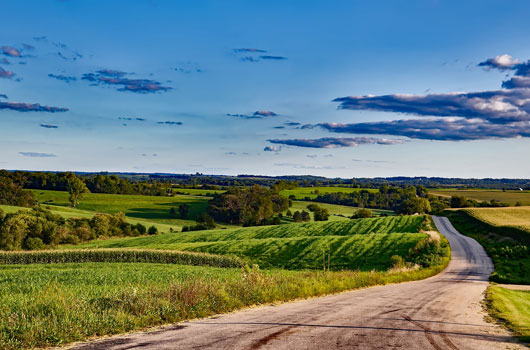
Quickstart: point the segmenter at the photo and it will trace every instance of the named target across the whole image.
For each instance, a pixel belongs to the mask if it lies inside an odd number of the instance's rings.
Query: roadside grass
[[[503,323],[514,332],[522,342],[530,343],[530,291],[514,290],[494,286],[490,286],[487,291],[486,296],[486,306],[491,316],[492,316]]]
[[[331,186],[319,186],[315,187],[300,187],[290,190],[284,190],[279,193],[285,197],[289,197],[290,195],[294,195],[297,200],[303,200],[307,197],[311,199],[315,198],[320,194],[341,192],[345,193],[358,192],[362,190],[366,190],[370,192],[378,192],[378,189],[368,189],[347,187]]]
[[[378,270],[385,270],[390,267],[392,254],[406,257],[410,250],[420,241],[428,237],[426,233],[420,233],[420,227],[425,220],[425,216],[395,216],[387,217],[325,222],[314,222],[273,226],[250,227],[173,233],[151,236],[97,240],[73,246],[65,246],[59,248],[72,249],[125,248],[158,249],[203,252],[214,254],[225,254],[237,256],[267,268],[308,269],[322,269],[323,254],[330,259],[329,266],[335,270],[345,269]]]
[[[530,206],[530,191],[516,191],[508,190],[504,192],[502,190],[482,189],[468,189],[464,190],[450,189],[429,189],[428,192],[432,195],[448,197],[455,196],[461,196],[479,201],[490,201],[494,199],[500,202],[507,203],[513,206],[519,201],[522,205]]]
[[[227,312],[254,305],[286,301],[317,296],[381,284],[394,283],[427,278],[441,271],[449,263],[447,257],[441,265],[425,269],[397,273],[349,271],[331,272],[244,269],[239,269],[139,263],[98,263],[31,265],[5,265],[0,270],[0,349],[13,350],[62,345],[92,337],[128,332],[134,330]]]
[[[128,217],[140,220],[152,221],[162,224],[183,226],[193,224],[198,215],[206,211],[209,197],[201,196],[177,195],[173,197],[158,196],[126,195],[90,193],[83,198],[77,208],[81,210],[88,211],[106,213],[116,213],[121,211]],[[42,204],[69,207],[68,193],[63,191],[33,190],[36,199]],[[177,211],[179,204],[185,204],[189,205],[189,214],[187,219],[176,218],[170,217],[170,210],[173,206]]]
[[[445,214],[457,230],[461,233],[471,237],[478,241],[484,248],[493,261],[495,269],[489,280],[499,283],[518,284],[530,284],[530,233],[517,227],[505,226],[496,226],[472,216],[468,210],[459,210],[457,211],[446,211]],[[494,208],[501,211],[507,208]],[[490,212],[494,214],[494,210]]]

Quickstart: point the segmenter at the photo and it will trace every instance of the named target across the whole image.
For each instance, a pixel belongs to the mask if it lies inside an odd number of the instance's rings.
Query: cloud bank
[[[331,148],[352,147],[356,147],[360,145],[369,144],[390,145],[401,144],[405,141],[397,139],[384,139],[364,137],[345,138],[323,137],[325,138],[313,139],[273,139],[267,140],[272,143],[291,146],[313,148]]]
[[[59,112],[65,112],[69,110],[68,108],[57,107],[42,105],[38,103],[34,103],[32,104],[28,103],[6,102],[0,102],[0,110],[3,109],[13,110],[23,112],[48,112],[52,113]]]
[[[125,91],[143,94],[161,92],[165,92],[171,90],[172,88],[167,86],[163,86],[160,82],[148,79],[132,79],[124,77],[130,73],[128,73],[115,70],[103,69],[104,70],[99,70],[94,73],[84,73],[81,79],[89,81],[93,83],[93,85],[108,85],[116,87],[118,91]]]
[[[27,157],[36,157],[41,158],[52,157],[56,157],[56,155],[55,154],[47,153],[29,152],[19,152],[19,154],[20,154]]]
[[[371,95],[340,97],[332,100],[339,103],[338,109],[351,110],[361,110],[391,112],[426,117],[421,119],[409,119],[379,122],[346,124],[326,123],[317,125],[332,132],[406,136],[412,138],[421,139],[455,141],[525,137],[530,137],[530,61],[522,62],[509,55],[505,54],[483,61],[477,65],[487,70],[496,69],[505,72],[510,72],[514,75],[502,83],[502,89],[476,92],[435,93],[423,95],[395,94],[375,96]]]

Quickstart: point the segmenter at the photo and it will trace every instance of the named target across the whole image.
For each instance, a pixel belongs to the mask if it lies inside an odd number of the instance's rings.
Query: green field
[[[311,204],[315,204],[323,208],[327,209],[330,215],[329,218],[330,221],[344,220],[348,220],[359,208],[348,206],[315,202],[305,201],[300,201],[296,200],[298,201],[293,201],[293,206],[289,209],[291,212],[304,210],[308,212],[307,206]],[[387,215],[394,215],[394,212],[390,210],[378,209],[371,209],[373,216],[378,216],[382,214]],[[313,213],[310,213],[312,220],[313,218]]]
[[[488,289],[486,297],[486,303],[488,310],[492,316],[501,321],[517,335],[522,342],[530,343],[530,291],[512,290],[500,287],[493,286]]]
[[[507,207],[503,208],[474,208],[464,209],[465,212],[480,220],[495,226],[506,226],[520,228],[530,232],[530,207]]]
[[[89,193],[81,200],[77,209],[94,212],[111,213],[124,212],[127,217],[143,220],[151,221],[162,224],[181,226],[193,224],[198,215],[206,210],[209,197],[199,196],[178,195],[174,197],[134,195],[123,195],[109,194]],[[39,203],[67,207],[70,205],[67,192],[59,191],[33,190],[35,197]],[[172,218],[169,213],[171,207],[178,209],[179,204],[186,204],[190,207],[187,221],[179,218]]]
[[[253,305],[316,296],[380,284],[400,282],[425,278],[440,272],[446,266],[446,263],[430,268],[397,273],[348,271],[332,272],[271,270],[267,271],[173,265],[131,263],[104,263],[25,265],[4,265],[0,270],[0,349],[13,350],[62,345],[95,336],[122,333],[143,328],[222,313]]]
[[[390,266],[390,257],[395,254],[405,257],[410,249],[419,241],[427,237],[425,233],[419,233],[419,228],[424,220],[424,216],[396,216],[379,218],[296,224],[201,231],[180,233],[172,233],[153,236],[99,240],[89,242],[74,246],[65,246],[69,249],[98,248],[122,248],[167,249],[235,255],[265,267],[278,267],[292,269],[317,269],[322,267],[322,254],[330,254],[331,261],[330,266],[334,269],[355,269],[368,270],[372,269],[385,270]]]
[[[178,192],[178,194],[188,195],[201,196],[210,196],[212,195],[227,192],[224,190],[212,190],[198,189],[178,188],[172,188],[173,192]]]
[[[297,200],[302,200],[308,197],[312,199],[316,198],[319,194],[342,192],[345,193],[358,192],[362,190],[366,190],[370,192],[378,192],[378,189],[367,189],[347,187],[323,186],[316,187],[300,187],[290,190],[284,190],[279,193],[282,195],[288,197],[293,194]]]
[[[522,205],[530,206],[530,191],[508,191],[485,189],[468,189],[464,190],[450,189],[435,189],[427,191],[432,195],[447,197],[456,196],[462,196],[466,198],[481,201],[488,201],[495,200],[512,205],[516,205],[518,202]]]

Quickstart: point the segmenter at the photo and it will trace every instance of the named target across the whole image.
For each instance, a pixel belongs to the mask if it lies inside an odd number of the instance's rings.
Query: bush
[[[371,210],[367,209],[360,209],[356,211],[352,217],[353,218],[355,219],[360,218],[369,218],[373,216],[373,214]]]
[[[154,226],[153,226],[149,227],[149,228],[147,232],[150,235],[154,235],[158,233],[158,229]]]

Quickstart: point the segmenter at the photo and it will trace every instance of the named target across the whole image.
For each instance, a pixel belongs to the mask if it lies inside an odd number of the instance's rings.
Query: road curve
[[[425,280],[370,288],[318,298],[272,306],[254,308],[230,314],[164,327],[154,332],[130,334],[77,345],[73,348],[79,350],[106,349],[118,350],[133,349],[308,349],[376,349],[389,348],[414,349],[524,349],[506,331],[497,326],[485,322],[480,303],[488,283],[488,277],[493,269],[492,263],[482,247],[474,240],[458,233],[446,217],[433,217],[437,227],[449,240],[452,250],[452,258],[448,268],[438,275]]]

